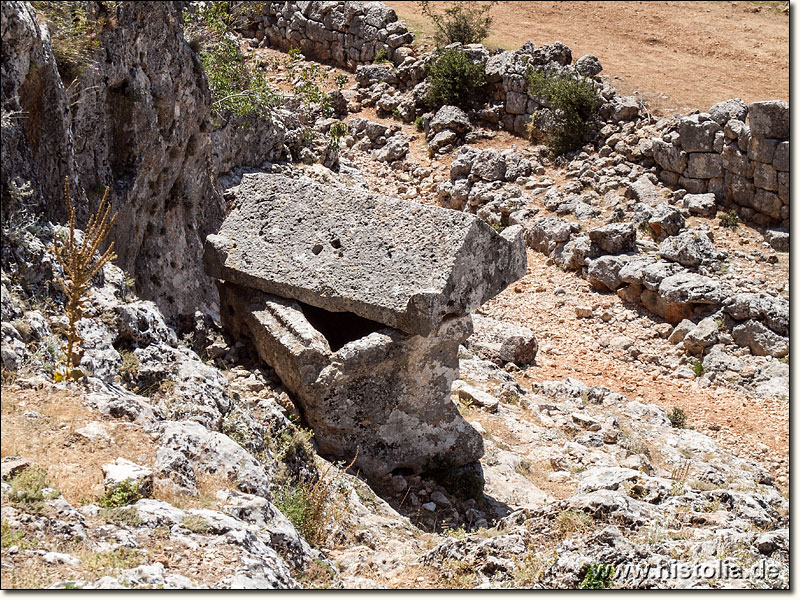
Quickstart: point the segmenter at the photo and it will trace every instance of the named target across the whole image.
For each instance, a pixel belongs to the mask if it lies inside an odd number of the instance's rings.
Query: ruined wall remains
[[[413,42],[414,37],[402,22],[398,21],[395,11],[378,2],[366,4],[361,2],[306,2],[269,2],[262,20],[254,23],[244,35],[257,39],[261,44],[287,51],[298,47],[308,59],[328,61],[353,70],[360,64],[371,64],[381,50],[385,51],[387,59],[400,63],[410,53],[405,47]]]
[[[660,168],[659,177],[667,186],[684,188],[690,193],[713,193],[718,201],[736,205],[744,218],[765,226],[780,224],[787,228],[789,223],[789,105],[785,102],[776,100],[752,103],[748,106],[739,98],[715,104],[707,113],[694,114],[680,119],[672,127],[653,143],[653,157]]]

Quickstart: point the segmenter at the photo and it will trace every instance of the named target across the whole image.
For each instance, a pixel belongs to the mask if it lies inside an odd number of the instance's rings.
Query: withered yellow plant
[[[110,216],[111,209],[108,203],[109,188],[107,187],[96,213],[90,216],[81,243],[77,242],[75,234],[75,212],[69,195],[69,179],[65,178],[64,192],[69,228],[69,235],[66,243],[60,246],[54,245],[54,252],[57,260],[64,270],[64,276],[56,279],[67,296],[66,312],[69,322],[67,333],[66,360],[64,378],[77,379],[82,373],[76,369],[74,352],[82,340],[77,328],[77,322],[83,317],[89,288],[92,280],[105,265],[117,257],[113,250],[114,242],[96,259],[100,247],[114,224],[117,215]]]

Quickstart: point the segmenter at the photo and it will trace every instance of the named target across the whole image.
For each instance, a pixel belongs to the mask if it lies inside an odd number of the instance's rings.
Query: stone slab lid
[[[309,304],[333,312],[349,312],[412,334],[428,335],[448,316],[464,315],[494,296],[527,272],[523,230],[518,226],[507,228],[500,235],[474,215],[392,198],[362,190],[322,185],[306,177],[295,178],[262,173],[245,175],[239,185],[228,190],[226,197],[233,197],[233,208],[217,235],[207,236],[204,259],[207,274],[215,278]]]

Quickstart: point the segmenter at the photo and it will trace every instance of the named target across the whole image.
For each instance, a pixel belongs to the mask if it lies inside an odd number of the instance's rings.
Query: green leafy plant
[[[720,226],[728,228],[737,228],[740,223],[739,217],[735,211],[732,210],[726,213],[722,213],[718,215],[718,218]]]
[[[115,487],[106,491],[97,501],[97,505],[107,508],[112,508],[125,506],[133,503],[144,497],[139,490],[138,482],[133,480],[127,479]]]
[[[687,421],[687,417],[685,413],[680,407],[674,407],[667,415],[671,423],[672,427],[680,429],[686,428]]]
[[[704,369],[703,364],[701,360],[698,360],[693,363],[693,371],[696,377],[699,377],[703,375],[704,371]]]
[[[481,63],[474,63],[467,52],[453,48],[440,51],[435,60],[427,66],[427,73],[430,89],[426,100],[430,108],[437,109],[445,105],[454,105],[466,110],[470,109],[474,103],[480,91],[486,85],[485,74],[485,66]]]
[[[280,94],[268,84],[265,74],[249,64],[231,33],[249,23],[264,8],[265,2],[242,2],[217,1],[202,3],[196,11],[186,11],[184,26],[186,35],[194,40],[189,44],[198,52],[212,92],[212,108],[219,118],[227,114],[268,118],[271,108],[279,103]]]
[[[613,579],[615,572],[614,566],[601,563],[592,563],[589,567],[582,582],[579,586],[579,589],[608,589],[613,583]]]
[[[588,79],[548,70],[539,70],[533,67],[528,67],[525,77],[530,95],[543,100],[553,109],[554,123],[544,137],[545,143],[553,155],[560,155],[578,148],[583,144],[584,139],[597,122],[602,101],[594,83]]]
[[[25,532],[14,529],[9,523],[7,519],[3,519],[0,526],[1,540],[0,546],[3,549],[13,546],[28,546],[24,543],[25,537]]]
[[[381,47],[377,52],[375,57],[372,64],[382,64],[389,63],[389,60],[386,48]]]
[[[341,140],[348,132],[348,128],[346,122],[342,121],[337,121],[331,125],[328,136],[329,136],[329,147],[335,151],[340,148]]]
[[[416,118],[414,123],[415,125],[416,130],[422,132],[424,129],[424,122],[422,117],[421,116]]]
[[[114,242],[110,244],[106,251],[96,258],[102,244],[115,223],[116,215],[110,216],[110,207],[107,203],[109,188],[106,189],[97,212],[90,217],[84,232],[82,242],[78,243],[75,233],[75,212],[70,199],[68,178],[65,178],[65,202],[69,225],[69,233],[65,244],[52,247],[57,260],[64,270],[64,277],[58,277],[57,281],[67,296],[66,311],[69,322],[66,334],[67,338],[65,365],[63,372],[58,372],[58,379],[76,379],[85,374],[77,366],[75,351],[82,340],[77,328],[77,322],[83,318],[91,281],[105,265],[115,259],[117,255],[113,252]]]
[[[446,4],[442,13],[434,12],[430,1],[421,1],[417,3],[423,15],[430,18],[436,28],[434,40],[439,47],[454,43],[468,44],[479,43],[488,37],[493,19],[489,14],[490,10],[499,2],[493,1],[486,3],[453,1],[444,3],[434,3],[437,5]]]

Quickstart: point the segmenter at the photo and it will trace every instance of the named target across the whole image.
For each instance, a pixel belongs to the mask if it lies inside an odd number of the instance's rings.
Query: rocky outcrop
[[[206,251],[207,273],[220,280],[222,324],[238,339],[249,338],[263,360],[275,369],[284,384],[297,398],[306,419],[313,428],[322,454],[349,461],[358,454],[357,466],[369,477],[382,477],[398,469],[419,472],[432,467],[441,456],[455,456],[459,465],[471,464],[483,454],[481,438],[463,419],[449,400],[450,386],[457,375],[458,346],[473,332],[469,312],[525,273],[526,260],[521,227],[510,228],[499,235],[474,216],[384,197],[358,190],[345,190],[281,176],[250,175],[228,193],[236,207],[216,235],[209,236]]]

